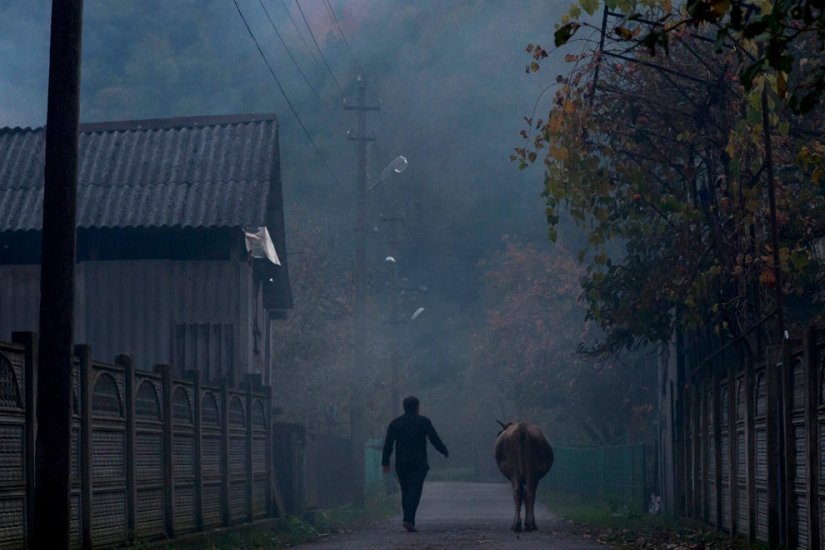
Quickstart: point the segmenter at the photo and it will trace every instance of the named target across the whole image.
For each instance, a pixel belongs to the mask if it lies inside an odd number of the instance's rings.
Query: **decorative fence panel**
[[[164,427],[161,409],[162,395],[162,380],[158,374],[140,373],[136,378],[135,422],[136,426],[135,449],[136,491],[137,489],[136,530],[138,539],[165,535],[166,531],[165,519],[166,515],[165,504],[164,469]]]
[[[750,535],[750,520],[748,492],[749,480],[748,469],[748,459],[749,453],[748,449],[749,441],[747,434],[747,424],[746,413],[748,409],[748,395],[745,377],[742,375],[737,378],[736,409],[737,413],[736,420],[736,470],[737,498],[736,502],[737,532],[741,534]]]
[[[251,408],[250,412],[251,436],[251,462],[252,508],[254,519],[271,515],[271,492],[270,475],[272,464],[267,426],[269,417],[265,405],[268,401],[268,395],[264,392],[250,392]]]
[[[730,412],[730,400],[728,384],[725,383],[720,386],[720,406],[719,410],[720,418],[720,441],[721,451],[720,456],[721,504],[721,525],[724,530],[730,531],[732,523],[731,500],[731,450],[730,423],[731,419]]]
[[[192,531],[198,529],[199,497],[200,493],[197,486],[198,454],[196,447],[196,434],[194,401],[195,389],[193,384],[177,380],[172,398],[173,404],[173,424],[174,428],[173,445],[173,473],[175,482],[174,491],[174,523],[176,533]]]
[[[223,495],[223,474],[225,467],[222,426],[225,422],[222,417],[221,410],[222,402],[220,388],[202,387],[201,401],[202,503],[202,524],[203,528],[215,527],[223,524],[222,501],[226,500]]]
[[[704,521],[722,530],[775,548],[780,546],[803,549],[823,548],[825,524],[825,331],[817,326],[806,329],[804,342],[788,341],[788,347],[780,352],[773,348],[767,350],[768,361],[753,365],[742,361],[728,365],[708,366],[709,362],[693,367],[691,378],[681,400],[684,422],[679,428],[684,437],[680,439],[684,460],[684,470],[677,482],[682,498],[676,509],[687,516]],[[712,383],[718,384],[718,394],[707,390]],[[720,401],[714,406],[714,396]]]
[[[118,356],[113,364],[92,361],[89,346],[77,346],[73,372],[71,436],[71,507],[70,532],[72,548],[121,545],[154,538],[172,537],[176,534],[274,515],[270,389],[261,385],[259,376],[248,376],[240,389],[230,389],[224,381],[220,387],[201,387],[197,372],[188,372],[185,379],[173,379],[170,365],[158,365],[153,372],[135,371],[131,356]],[[15,344],[0,342],[0,550],[26,548],[33,514],[36,391],[35,387],[37,337],[32,333],[14,333]]]
[[[706,420],[704,426],[704,447],[707,466],[706,482],[707,488],[707,522],[711,525],[717,525],[717,502],[716,498],[717,490],[716,477],[718,464],[716,460],[716,446],[715,435],[716,417],[714,413],[714,407],[715,405],[712,392],[708,390],[705,394],[706,411],[705,416]]]
[[[807,502],[806,447],[806,422],[805,375],[804,360],[801,354],[797,354],[792,358],[791,369],[791,388],[792,404],[791,433],[793,445],[791,450],[793,486],[791,496],[795,501],[798,538],[797,539],[797,548],[801,550],[809,549],[808,536],[808,528],[809,514]]]
[[[94,545],[113,544],[128,539],[129,526],[127,522],[127,427],[125,395],[125,370],[116,366],[94,362],[92,378],[92,496],[91,500],[92,530],[92,540]]]
[[[234,522],[243,521],[249,519],[249,499],[251,495],[248,473],[250,473],[248,443],[252,444],[247,435],[247,410],[246,395],[234,391],[229,393],[228,421],[229,439],[229,501],[230,521]]]
[[[767,384],[765,368],[755,371],[754,384],[754,405],[755,475],[755,493],[756,505],[755,526],[756,539],[761,542],[768,542],[768,463],[770,459],[768,447],[767,424]]]
[[[13,548],[24,546],[27,527],[27,502],[26,486],[27,460],[25,398],[25,347],[0,343],[0,548]]]

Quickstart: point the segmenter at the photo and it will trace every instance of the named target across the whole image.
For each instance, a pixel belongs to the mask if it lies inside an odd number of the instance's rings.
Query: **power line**
[[[298,0],[295,0],[295,3],[299,10],[312,39],[319,53],[324,64],[329,72],[343,98],[344,94],[343,89],[342,89],[323,53],[315,37],[303,11]]]
[[[280,81],[276,75],[260,46],[238,4],[237,0],[232,0],[242,20],[247,31],[254,43],[286,102],[317,154],[331,175],[338,186],[344,191],[344,188],[341,182],[327,161],[318,148],[288,97]]]
[[[312,85],[300,67],[273,21],[267,9],[262,0],[258,0],[272,28],[298,71],[301,75],[308,86],[320,101],[320,95],[316,89]]]
[[[328,12],[332,19],[334,24],[346,47],[348,51],[350,56],[359,72],[362,72],[360,68],[360,64],[355,57],[351,48],[348,42],[338,19],[330,3],[330,0],[324,0]]]
[[[288,16],[296,32],[300,38],[304,45],[307,51],[310,55],[315,63],[317,64],[318,60],[315,56],[312,50],[309,46],[303,34],[300,30],[295,20],[292,15],[291,11],[286,4],[285,0],[280,0],[282,5]]]

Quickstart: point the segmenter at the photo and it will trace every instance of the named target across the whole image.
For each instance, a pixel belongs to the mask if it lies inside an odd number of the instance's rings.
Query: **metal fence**
[[[172,537],[180,533],[236,523],[273,515],[273,486],[270,417],[270,390],[255,377],[248,377],[241,389],[229,388],[225,381],[219,386],[201,385],[196,371],[181,379],[173,378],[170,365],[158,365],[153,372],[135,371],[131,356],[120,354],[112,365],[92,360],[89,346],[76,346],[73,375],[71,456],[71,546],[79,548],[127,543],[140,539]],[[33,512],[36,387],[36,334],[15,332],[14,343],[0,342],[0,549],[26,548]]]
[[[545,487],[551,490],[572,494],[610,504],[614,506],[638,511],[644,509],[646,482],[646,452],[644,444],[599,447],[562,447],[554,445],[554,465],[543,483]]]

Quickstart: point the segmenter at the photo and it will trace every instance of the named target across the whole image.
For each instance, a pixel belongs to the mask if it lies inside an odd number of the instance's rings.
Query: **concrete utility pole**
[[[351,437],[353,449],[353,486],[352,505],[356,508],[363,508],[365,501],[365,455],[366,436],[365,413],[365,390],[364,385],[366,361],[366,207],[367,182],[366,177],[366,143],[375,139],[366,136],[366,114],[368,110],[378,110],[379,106],[366,106],[366,81],[362,75],[357,75],[358,97],[357,105],[351,106],[345,104],[344,109],[358,111],[358,129],[357,134],[348,138],[357,142],[358,153],[356,186],[357,198],[355,284],[354,364],[352,382],[350,415],[351,419]]]
[[[399,388],[400,338],[399,332],[401,323],[399,316],[399,294],[400,290],[397,261],[398,246],[400,242],[396,232],[396,223],[404,220],[402,216],[391,216],[387,217],[381,216],[381,222],[390,222],[390,236],[388,241],[393,267],[393,275],[390,317],[389,323],[391,327],[391,352],[390,356],[391,370],[391,389],[388,409],[390,420],[399,414],[400,408]]]
[[[70,517],[70,436],[73,329],[76,244],[76,226],[79,102],[82,21],[82,0],[52,0],[50,58],[48,90],[43,213],[39,332],[39,366],[37,388],[36,486],[31,548],[69,549]]]

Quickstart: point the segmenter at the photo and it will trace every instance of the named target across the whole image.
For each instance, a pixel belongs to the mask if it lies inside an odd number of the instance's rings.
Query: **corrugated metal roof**
[[[179,226],[184,227],[232,227],[265,225],[270,192],[279,192],[277,119],[274,115],[232,116],[146,120],[82,125],[79,144],[78,175],[78,227],[90,228]],[[41,228],[44,175],[45,133],[44,128],[32,129],[0,129],[0,231],[36,230]]]

